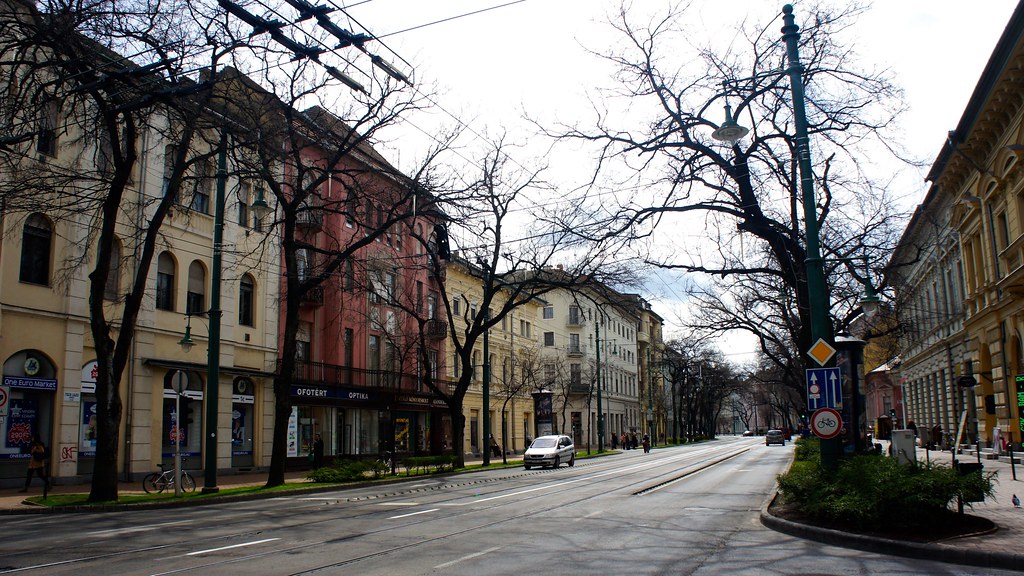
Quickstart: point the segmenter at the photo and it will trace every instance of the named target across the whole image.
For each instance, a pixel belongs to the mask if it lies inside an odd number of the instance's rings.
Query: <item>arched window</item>
[[[241,278],[239,289],[239,300],[238,321],[240,325],[247,326],[254,326],[254,305],[255,283],[251,275],[247,274]]]
[[[205,311],[205,269],[200,261],[196,260],[189,265],[188,280],[188,285],[186,299],[186,314],[198,314]]]
[[[104,299],[115,301],[119,299],[120,272],[120,266],[122,253],[120,241],[115,238],[111,245],[109,270],[107,279],[104,290]]]
[[[50,259],[52,236],[52,227],[48,219],[41,214],[35,213],[27,218],[23,229],[20,274],[20,280],[23,282],[44,285],[49,285]]]
[[[176,267],[174,259],[169,252],[162,252],[158,259],[156,297],[156,308],[161,310],[174,311],[175,307],[175,271]]]

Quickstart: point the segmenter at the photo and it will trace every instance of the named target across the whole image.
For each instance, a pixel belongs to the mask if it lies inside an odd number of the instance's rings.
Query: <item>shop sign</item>
[[[96,386],[96,382],[98,378],[98,364],[96,360],[86,363],[82,370],[81,383],[81,391],[84,393],[95,393]]]
[[[441,406],[448,406],[443,399],[403,395],[405,396],[398,396],[397,401],[401,403],[426,405]]]
[[[3,381],[3,385],[7,387],[40,390],[53,391],[57,391],[57,379],[35,378],[4,376]]]
[[[369,392],[365,391],[331,387],[324,387],[300,385],[292,385],[290,393],[290,397],[298,399],[304,399],[360,401],[370,401],[375,399],[375,395]]]
[[[232,403],[250,404],[255,404],[255,399],[253,395],[233,394],[232,397]]]

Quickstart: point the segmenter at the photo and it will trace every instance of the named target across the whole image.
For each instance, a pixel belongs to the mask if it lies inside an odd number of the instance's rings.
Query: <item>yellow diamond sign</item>
[[[832,357],[836,351],[830,344],[823,339],[819,339],[808,351],[808,355],[816,361],[820,366],[824,366]]]

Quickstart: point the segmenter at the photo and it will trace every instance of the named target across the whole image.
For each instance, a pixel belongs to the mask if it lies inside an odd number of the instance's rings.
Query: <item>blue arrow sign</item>
[[[838,367],[824,368],[806,369],[807,400],[808,411],[812,411],[824,408],[842,409],[841,373]]]

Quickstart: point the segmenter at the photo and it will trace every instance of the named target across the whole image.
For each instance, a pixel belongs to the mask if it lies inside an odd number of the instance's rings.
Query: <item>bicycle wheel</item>
[[[156,472],[153,472],[145,477],[143,481],[143,487],[145,492],[149,494],[159,493],[163,491],[166,486],[166,482],[161,474]]]
[[[188,473],[182,470],[181,483],[181,488],[183,492],[194,492],[196,488],[196,484],[194,478]]]

